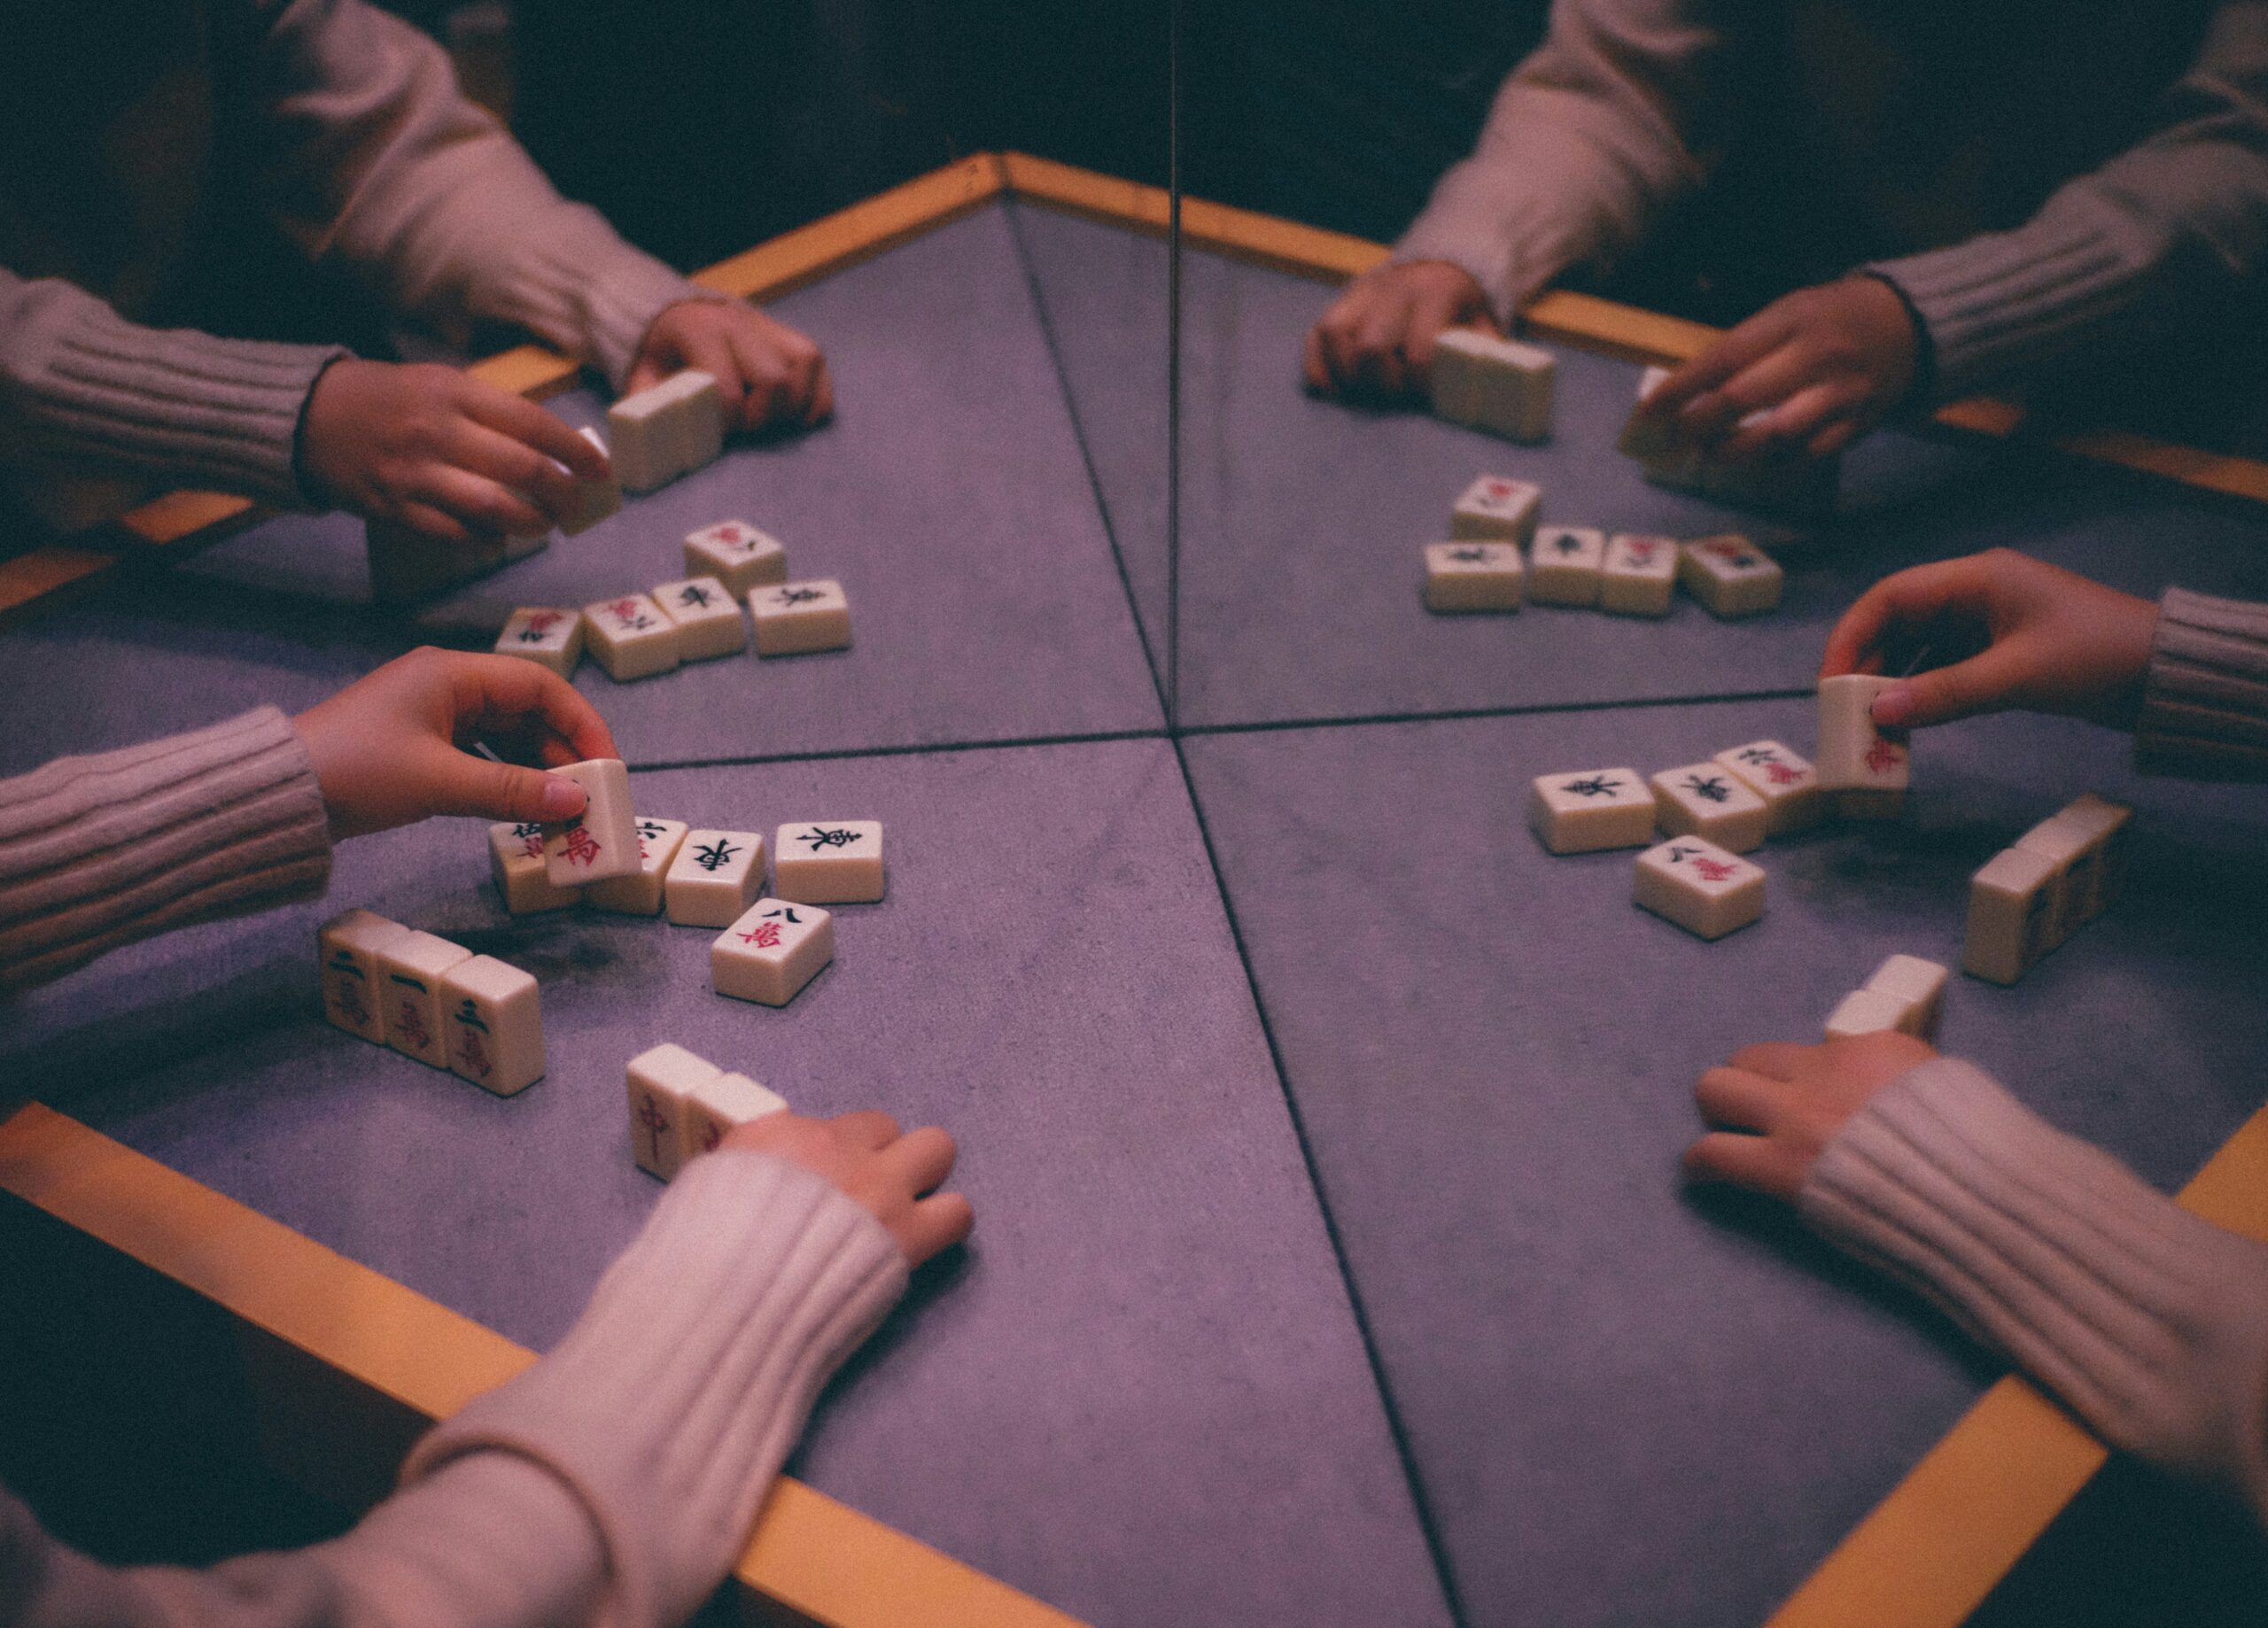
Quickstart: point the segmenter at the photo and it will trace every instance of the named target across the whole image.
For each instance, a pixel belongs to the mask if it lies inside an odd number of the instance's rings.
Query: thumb
[[[430,813],[525,822],[557,822],[581,812],[587,804],[586,794],[576,782],[534,769],[498,762],[450,748],[433,764],[428,781]]]
[[[1992,646],[1971,659],[1916,675],[1885,690],[1875,699],[1871,711],[1874,722],[1885,728],[1926,727],[2007,707],[2014,702],[2024,678],[2022,656],[2005,642]]]
[[[625,377],[620,393],[624,397],[636,394],[661,382],[668,376],[663,363],[649,352],[641,352]]]
[[[1458,291],[1428,286],[1421,287],[1412,301],[1406,321],[1404,349],[1412,365],[1422,374],[1429,374],[1439,337],[1470,314],[1475,319],[1473,325],[1498,337],[1493,320],[1487,318],[1485,308],[1468,314]]]

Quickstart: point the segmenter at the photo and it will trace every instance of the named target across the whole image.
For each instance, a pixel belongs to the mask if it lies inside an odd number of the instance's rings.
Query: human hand
[[[719,1146],[771,1154],[812,1171],[873,1213],[894,1237],[911,1266],[917,1267],[969,1236],[975,1220],[969,1202],[960,1194],[935,1191],[950,1174],[957,1152],[951,1136],[931,1126],[902,1134],[897,1121],[883,1112],[865,1110],[823,1120],[783,1112],[771,1113],[730,1130]]]
[[[1307,385],[1320,392],[1374,400],[1395,400],[1424,393],[1428,383],[1435,341],[1444,329],[1470,324],[1501,336],[1478,281],[1460,267],[1440,260],[1386,264],[1360,276],[1345,289],[1310,330],[1304,343],[1303,371]]]
[[[1825,457],[1841,450],[1898,406],[1912,384],[1920,348],[1915,323],[1902,298],[1877,277],[1854,275],[1789,293],[1734,328],[1667,377],[1637,410],[1668,428],[1677,439],[1724,463],[1736,464],[1795,456]]]
[[[1884,670],[1891,647],[1966,655],[1885,689],[1873,702],[1872,717],[1884,728],[1924,726],[2012,706],[2070,715],[2116,726],[2132,726],[2140,707],[2158,616],[2158,606],[2011,550],[2002,548],[1898,572],[1876,584],[1847,611],[1829,636],[1820,676]]]
[[[770,426],[814,427],[833,415],[833,386],[819,347],[806,337],[740,300],[687,299],[665,307],[644,334],[625,386],[625,394],[646,389],[687,368],[715,376],[724,401],[727,432],[757,430]]]
[[[571,511],[575,478],[598,479],[609,473],[606,455],[548,410],[508,391],[441,364],[394,364],[349,358],[325,368],[308,397],[298,446],[301,470],[318,498],[369,519],[397,523],[449,543],[468,544],[479,538],[544,533]]]
[[[1900,1032],[1886,1032],[1828,1040],[1821,1044],[1770,1043],[1750,1046],[1700,1077],[1695,1097],[1709,1130],[1688,1148],[1682,1163],[1689,1179],[1727,1183],[1793,1203],[1814,1160],[1845,1123],[1879,1091],[1913,1067],[1938,1055],[1926,1043]]]
[[[294,718],[315,769],[335,837],[342,839],[410,823],[431,815],[470,815],[501,820],[556,822],[581,812],[587,801],[581,787],[523,764],[558,765],[620,756],[607,725],[589,702],[563,679],[534,663],[511,656],[447,652],[425,647],[388,663]],[[498,763],[462,749],[482,740],[509,762]]]

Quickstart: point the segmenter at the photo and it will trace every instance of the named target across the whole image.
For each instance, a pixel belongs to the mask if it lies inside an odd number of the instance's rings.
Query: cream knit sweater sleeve
[[[386,306],[463,345],[484,322],[521,328],[599,369],[618,389],[648,326],[668,304],[716,297],[623,241],[594,209],[563,199],[506,131],[458,91],[446,53],[411,26],[359,0],[214,0],[215,77],[229,125],[251,130],[250,173],[224,180],[256,192],[282,229],[317,262],[346,269]],[[272,344],[132,322],[97,295],[59,277],[21,277],[0,267],[0,467],[13,467],[52,524],[70,530],[167,484],[216,488],[288,508],[308,502],[295,466],[297,434],[307,398],[324,367],[347,353],[338,346]],[[80,486],[98,480],[133,482],[115,500]]]
[[[188,329],[161,330],[130,322],[97,297],[60,278],[23,279],[0,267],[0,462],[43,470],[62,480],[127,477],[236,492],[286,508],[305,502],[294,462],[298,426],[307,395],[325,365],[347,353],[339,347],[227,339]]]
[[[303,741],[283,712],[268,706],[222,724],[146,744],[97,755],[58,759],[34,771],[0,783],[0,991],[50,979],[120,945],[189,924],[320,895],[328,879],[331,855],[326,806]]]
[[[2036,368],[2093,338],[2176,326],[2188,309],[2216,309],[2268,266],[2268,8],[2255,0],[2233,0],[2218,8],[2194,62],[2162,99],[2163,122],[2151,135],[2096,169],[2062,184],[2022,226],[1869,267],[1903,291],[1929,329],[1937,399],[1952,399]]]
[[[1424,210],[1394,248],[1394,260],[1442,260],[1472,274],[1503,324],[1556,277],[1577,265],[1604,269],[1637,245],[1669,204],[1703,182],[1720,156],[1719,121],[1727,43],[1718,0],[1555,0],[1544,41],[1510,75],[1493,102],[1473,153],[1442,174]]]
[[[291,0],[254,8],[269,17],[263,34],[246,49],[270,204],[284,229],[317,260],[347,267],[373,284],[385,304],[462,341],[476,322],[516,325],[599,368],[618,389],[648,325],[669,303],[713,297],[621,239],[594,209],[563,199],[515,140],[486,112],[460,94],[447,55],[416,27],[361,0]]]
[[[2051,1128],[1972,1064],[1943,1057],[1914,1067],[1847,1122],[1814,1162],[1798,1200],[1805,1220],[1833,1241],[1914,1285],[2061,1399],[2107,1442],[2177,1472],[2221,1485],[2268,1521],[2268,1247],[2218,1229],[2180,1209],[2101,1150]]]
[[[2095,171],[2068,181],[2022,226],[1866,267],[1898,286],[1927,325],[1937,398],[1948,400],[2047,362],[2099,335],[2135,330],[2241,287],[2268,262],[2268,4],[2229,0],[2218,9],[2195,61],[2165,96],[2155,131]],[[1718,0],[1555,0],[1547,36],[1501,88],[1472,155],[1449,171],[1394,252],[1395,260],[1445,259],[1471,272],[1504,322],[1555,278],[1578,265],[1603,271],[1644,237],[1667,205],[1712,173],[1724,141],[1732,37]]]
[[[2163,597],[2136,733],[2137,759],[2144,770],[2203,779],[2268,779],[2268,604],[2225,599],[2171,587]]]
[[[301,1551],[244,1557],[207,1570],[102,1568],[57,1542],[0,1492],[0,1621],[17,1628],[653,1628],[682,1621],[726,1576],[822,1384],[903,1293],[907,1268],[892,1237],[870,1213],[811,1172],[761,1154],[724,1151],[695,1159],[663,1197],[645,1230],[604,1276],[586,1311],[554,1353],[432,1432],[413,1451],[401,1489],[343,1538]]]

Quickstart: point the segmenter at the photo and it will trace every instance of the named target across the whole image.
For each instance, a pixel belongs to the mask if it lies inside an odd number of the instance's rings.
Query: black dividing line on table
[[[1037,319],[1043,342],[1079,450],[1092,500],[1102,523],[1118,578],[1153,683],[1154,696],[1169,729],[1173,720],[1166,680],[1142,613],[1112,510],[1105,493],[1043,288],[1022,233],[1016,198],[1011,193],[1001,200],[1012,244]],[[1169,623],[1174,618],[1169,590]]]
[[[1376,1339],[1330,1203],[1295,1092],[1292,1090],[1273,1021],[1262,996],[1246,936],[1228,890],[1215,840],[1187,763],[1180,731],[1169,736],[1239,964],[1301,1154],[1310,1192],[1325,1233],[1412,1503],[1413,1510],[1452,1621],[1462,1628],[1471,1621],[1459,1595],[1449,1548],[1440,1531],[1413,1447],[1386,1374]]]
[[[1169,732],[1176,741],[1191,737],[1239,734],[1576,713],[1702,706],[1808,699],[1817,694],[1814,687],[1792,688],[1703,694],[1685,694],[1462,709],[1429,709],[1374,714],[1263,720],[1192,725]]]
[[[1163,729],[1144,729],[1045,736],[1010,736],[946,741],[813,749],[756,755],[630,762],[625,765],[633,772],[723,768],[794,763],[893,757],[1161,740],[1167,737]]]

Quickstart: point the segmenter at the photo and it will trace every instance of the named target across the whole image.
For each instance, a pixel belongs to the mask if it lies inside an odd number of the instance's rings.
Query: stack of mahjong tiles
[[[1660,486],[1698,493],[1738,506],[1806,515],[1826,514],[1835,508],[1839,485],[1839,455],[1821,459],[1792,457],[1760,464],[1736,466],[1708,458],[1682,440],[1670,427],[1634,409],[1618,444],[1619,451],[1640,462],[1646,480]],[[1642,406],[1669,376],[1669,368],[1651,366],[1642,376],[1635,398]]]
[[[1523,442],[1542,441],[1550,432],[1557,361],[1547,350],[1468,329],[1451,329],[1438,336],[1430,372],[1430,399],[1434,415],[1450,423],[1487,430]]]
[[[788,1107],[782,1098],[746,1074],[726,1071],[679,1045],[664,1043],[641,1053],[629,1061],[626,1075],[630,1145],[637,1167],[667,1182],[693,1158],[715,1150],[731,1129]]]
[[[1939,964],[1903,953],[1889,956],[1861,987],[1843,998],[1824,1025],[1825,1038],[1832,1039],[1895,1031],[1935,1043],[1938,1035],[1944,993],[1948,981],[1947,969]]]
[[[1775,740],[1721,750],[1709,760],[1660,771],[1647,779],[1627,767],[1547,774],[1534,780],[1528,822],[1549,852],[1563,855],[1652,845],[1637,861],[1635,902],[1706,939],[1719,938],[1760,918],[1764,907],[1765,872],[1740,857],[1775,837],[1817,824],[1831,806],[1844,819],[1886,819],[1901,812],[1911,771],[1907,748],[1872,722],[1872,698],[1894,680],[1860,674],[1822,680],[1819,686],[1819,762],[1814,765]]]
[[[1615,533],[1585,526],[1539,526],[1542,491],[1532,484],[1501,476],[1480,476],[1452,508],[1450,541],[1425,546],[1425,604],[1439,613],[1518,610],[1523,602],[1599,609],[1612,614],[1653,617],[1668,616],[1678,585],[1720,618],[1737,618],[1774,609],[1780,603],[1785,574],[1775,560],[1745,537],[1729,532],[1683,541],[1658,535]]]
[[[2124,835],[2131,810],[2090,792],[2037,826],[1979,870],[1971,880],[1962,967],[1976,977],[2003,984],[2015,984],[2033,965],[2103,911],[2121,880]]]
[[[711,985],[721,994],[766,1004],[786,1005],[834,957],[832,912],[819,906],[879,902],[887,889],[882,823],[866,820],[797,821],[778,826],[774,847],[754,831],[693,827],[686,821],[633,813],[627,771],[618,760],[598,760],[552,771],[584,787],[589,803],[582,816],[557,824],[499,822],[488,827],[492,874],[503,907],[515,915],[554,911],[579,904],[617,914],[664,918],[674,925],[726,929],[711,944]],[[772,858],[773,892],[764,893],[767,851]]]
[[[359,908],[333,918],[318,933],[319,967],[326,1016],[337,1027],[458,1075],[500,1096],[512,1096],[541,1077],[547,1065],[537,980],[524,970]]]
[[[618,683],[669,672],[682,663],[739,654],[748,647],[750,622],[760,657],[848,648],[852,638],[847,597],[835,579],[788,580],[786,549],[777,539],[745,521],[733,518],[696,530],[683,540],[686,578],[575,609],[524,606],[513,612],[496,644],[497,652],[526,657],[570,678],[586,651]]]
[[[1825,805],[1813,765],[1777,740],[1760,740],[1720,751],[1713,758],[1644,777],[1627,767],[1546,774],[1534,780],[1528,813],[1530,826],[1547,850],[1557,855],[1645,847],[1635,865],[1635,902],[1705,939],[1714,940],[1759,919],[1764,909],[1765,872],[1742,857],[1774,837],[1807,827],[1821,818]]]

